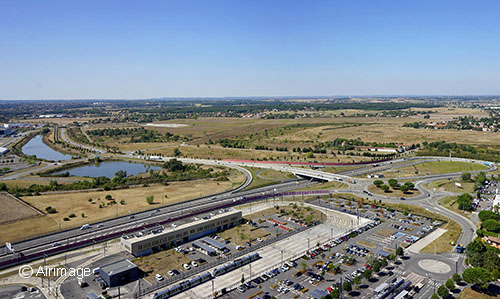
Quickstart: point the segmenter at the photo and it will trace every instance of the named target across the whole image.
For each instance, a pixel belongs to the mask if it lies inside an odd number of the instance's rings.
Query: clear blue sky
[[[224,1],[211,0],[199,1],[39,1],[1,0],[0,5],[0,99],[148,98],[152,97],[233,96],[262,96],[440,94],[500,94],[500,1],[379,0],[353,1],[276,1],[272,0]]]

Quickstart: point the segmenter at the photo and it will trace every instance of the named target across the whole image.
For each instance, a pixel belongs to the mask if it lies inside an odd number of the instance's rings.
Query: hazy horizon
[[[416,2],[382,1],[343,2],[321,1],[308,2],[298,1],[210,1],[163,1],[143,3],[133,1],[39,2],[3,1],[0,5],[0,100],[152,99],[157,98],[305,97],[364,96],[492,96],[500,94],[500,20],[497,16],[500,6],[499,1],[420,1]]]

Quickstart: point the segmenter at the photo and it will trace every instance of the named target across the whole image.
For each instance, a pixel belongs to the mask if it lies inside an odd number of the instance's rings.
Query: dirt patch
[[[42,214],[41,213],[15,197],[5,192],[0,192],[0,205],[3,209],[0,209],[0,224],[19,220],[31,217]]]
[[[383,228],[384,229],[381,229],[373,233],[384,237],[387,237],[395,233],[396,232],[395,230]]]

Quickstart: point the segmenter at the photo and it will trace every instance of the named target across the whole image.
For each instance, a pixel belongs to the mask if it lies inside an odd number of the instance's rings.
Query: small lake
[[[127,175],[136,175],[147,172],[149,169],[158,170],[162,168],[158,166],[149,165],[138,163],[119,161],[105,161],[100,163],[81,166],[61,171],[53,174],[59,174],[67,172],[72,176],[87,177],[97,177],[104,176],[108,178],[113,178],[116,172],[120,170],[126,171]]]
[[[73,156],[64,154],[53,149],[43,143],[41,135],[37,135],[25,144],[22,148],[22,152],[26,155],[30,156],[33,155],[38,158],[53,161],[70,160]]]

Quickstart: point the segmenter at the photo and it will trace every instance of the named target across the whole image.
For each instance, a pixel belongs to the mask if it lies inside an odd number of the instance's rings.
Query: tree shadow
[[[349,295],[353,297],[356,297],[361,295],[362,294],[358,291],[353,291],[349,292]]]

